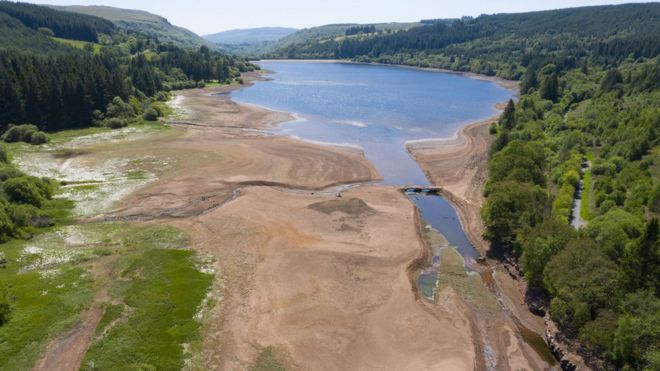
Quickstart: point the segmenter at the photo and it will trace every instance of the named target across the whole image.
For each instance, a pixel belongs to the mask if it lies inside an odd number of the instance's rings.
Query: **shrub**
[[[43,191],[28,177],[23,176],[9,179],[3,183],[3,188],[10,201],[21,204],[28,204],[37,207],[43,206],[44,198]]]
[[[143,114],[143,119],[147,121],[157,121],[159,115],[158,113],[154,108],[150,107],[146,109]]]
[[[46,134],[40,131],[33,134],[32,134],[30,142],[31,144],[36,145],[44,144],[48,142],[48,138]]]
[[[115,97],[112,102],[108,104],[106,111],[106,118],[131,118],[135,116],[135,112],[133,107],[129,104],[124,102],[120,97]]]
[[[9,129],[1,136],[2,140],[9,143],[12,142],[22,142],[34,144],[42,144],[48,141],[46,134],[40,131],[37,126],[29,124],[25,124],[23,125],[10,125]]]
[[[38,128],[34,125],[29,125],[11,125],[5,133],[1,137],[3,141],[10,143],[24,141],[26,137],[28,141],[31,137],[32,133],[38,131]]]
[[[27,226],[31,224],[31,220],[36,216],[37,209],[31,205],[21,204],[19,205],[12,205],[10,208],[10,218],[15,226],[19,227],[23,227]]]
[[[128,124],[126,120],[114,117],[105,121],[105,126],[110,127],[108,128],[116,129],[126,127]]]
[[[9,240],[13,236],[15,232],[15,228],[12,221],[8,215],[4,207],[0,207],[0,242],[5,242]],[[2,199],[6,205],[8,203]]]

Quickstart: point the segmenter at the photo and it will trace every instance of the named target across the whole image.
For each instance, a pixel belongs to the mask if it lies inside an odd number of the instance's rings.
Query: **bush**
[[[106,118],[130,118],[135,117],[135,111],[133,107],[129,104],[124,102],[120,97],[115,97],[112,102],[108,104],[106,111]]]
[[[28,141],[30,140],[32,133],[38,131],[38,128],[34,125],[10,125],[8,129],[2,136],[2,140],[8,143],[24,141],[26,137]]]
[[[116,129],[126,127],[128,124],[126,120],[114,117],[105,121],[105,126],[110,127],[108,128]]]
[[[1,136],[2,140],[9,143],[14,142],[22,142],[34,144],[42,144],[48,141],[46,134],[40,131],[37,126],[29,124],[25,124],[23,125],[10,125],[9,129]]]
[[[40,131],[33,134],[32,134],[31,138],[30,143],[34,145],[39,145],[44,144],[48,142],[48,138],[46,134]]]
[[[0,207],[0,242],[5,242],[9,240],[15,233],[15,228],[13,223],[6,211],[5,207]],[[2,200],[5,205],[9,204],[2,198]]]
[[[10,201],[21,204],[28,204],[37,207],[41,207],[45,200],[43,193],[39,186],[37,186],[33,180],[24,176],[22,177],[17,177],[9,179],[3,183],[3,188]]]
[[[159,114],[157,110],[151,107],[149,107],[144,111],[143,116],[142,116],[144,120],[149,121],[157,121]]]

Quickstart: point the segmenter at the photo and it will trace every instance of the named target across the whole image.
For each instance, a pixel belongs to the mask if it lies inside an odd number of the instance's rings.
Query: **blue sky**
[[[615,4],[646,1],[586,0],[489,0],[336,0],[194,0],[178,0],[174,1],[156,0],[21,0],[31,2],[59,5],[104,5],[125,8],[146,10],[163,16],[169,19],[171,23],[187,28],[202,35],[237,28],[248,28],[264,26],[280,26],[301,28],[332,23],[364,23],[406,21],[415,21],[432,18],[454,18],[466,15],[476,16],[484,13],[519,12],[592,5]]]

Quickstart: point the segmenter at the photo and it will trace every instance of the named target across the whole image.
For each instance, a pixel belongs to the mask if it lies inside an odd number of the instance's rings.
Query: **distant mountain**
[[[145,11],[125,9],[103,6],[50,6],[53,8],[60,10],[82,14],[97,16],[111,21],[121,28],[148,36],[157,38],[160,42],[170,42],[183,47],[191,47],[195,48],[204,45],[210,46],[212,44],[193,32],[184,28],[173,25],[165,18]]]
[[[233,45],[252,44],[257,44],[265,42],[274,42],[298,31],[298,29],[281,27],[261,27],[263,28],[240,29],[231,30],[203,36],[204,39],[217,44]]]

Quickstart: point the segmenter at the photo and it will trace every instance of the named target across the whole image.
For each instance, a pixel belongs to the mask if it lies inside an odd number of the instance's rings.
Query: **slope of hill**
[[[292,45],[303,44],[313,42],[345,35],[346,31],[350,28],[364,25],[353,23],[349,23],[345,24],[333,24],[303,29],[299,31],[281,39],[274,47],[276,49],[280,49]],[[410,29],[421,25],[421,23],[414,22],[410,23],[385,23],[373,24],[377,31],[397,31]]]
[[[261,27],[263,28],[240,29],[231,30],[203,36],[203,38],[211,42],[219,44],[235,45],[260,43],[277,41],[285,37],[298,31],[298,29],[281,27]]]
[[[350,58],[368,61],[436,67],[490,74],[498,73],[502,77],[519,78],[532,55],[571,55],[576,58],[586,53],[597,53],[605,56],[613,54],[653,55],[655,50],[660,47],[660,3],[649,3],[575,8],[528,13],[485,15],[475,18],[466,18],[450,23],[437,23],[393,33],[375,33],[359,37],[333,38],[331,31],[306,38],[299,37],[304,30],[281,40],[274,50],[273,56],[295,58]]]
[[[53,8],[60,10],[82,14],[97,16],[111,21],[121,28],[142,34],[149,37],[156,38],[161,42],[166,43],[170,42],[183,47],[199,47],[203,45],[209,46],[213,45],[208,42],[195,33],[184,28],[173,25],[165,18],[145,11],[125,9],[103,6],[53,6]]]
[[[76,15],[63,11],[52,10],[41,6],[24,3],[16,3],[3,0],[0,4],[0,12],[8,15],[21,22],[24,26],[35,30],[47,28],[51,32],[58,37],[91,42],[97,42],[99,34],[113,34],[116,29],[115,25],[107,20],[97,17],[86,15]]]

